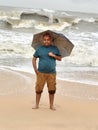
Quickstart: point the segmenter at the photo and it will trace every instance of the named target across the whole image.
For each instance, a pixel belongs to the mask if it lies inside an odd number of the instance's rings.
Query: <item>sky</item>
[[[44,9],[43,8],[45,9],[56,10],[73,11],[87,12],[92,13],[98,13],[98,0],[0,0],[0,6],[5,6],[20,7],[35,8],[40,9],[38,8],[42,9],[40,8]]]

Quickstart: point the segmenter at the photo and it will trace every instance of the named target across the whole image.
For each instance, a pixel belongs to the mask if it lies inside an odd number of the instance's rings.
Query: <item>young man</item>
[[[62,61],[61,60],[61,56],[59,51],[57,47],[53,45],[52,44],[52,39],[50,34],[48,33],[47,33],[43,35],[43,44],[37,48],[33,56],[32,62],[34,70],[36,74],[36,87],[35,85],[36,93],[36,104],[34,108],[37,109],[39,108],[39,104],[41,96],[41,94],[43,91],[43,89],[46,82],[47,84],[49,94],[50,108],[51,110],[55,110],[54,105],[53,107],[54,99],[54,95],[56,91],[56,60]],[[37,67],[37,59],[39,59],[38,68]]]

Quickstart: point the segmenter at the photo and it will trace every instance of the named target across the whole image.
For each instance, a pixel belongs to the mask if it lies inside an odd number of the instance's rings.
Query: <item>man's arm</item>
[[[61,61],[62,57],[60,56],[58,56],[54,54],[51,52],[49,52],[48,55],[54,58],[59,61]]]
[[[38,72],[36,62],[37,58],[35,57],[32,58],[32,63],[35,73],[38,74]]]

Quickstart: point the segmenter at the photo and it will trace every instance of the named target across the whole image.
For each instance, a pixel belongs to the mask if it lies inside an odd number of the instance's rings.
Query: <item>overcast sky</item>
[[[7,6],[22,7],[38,8],[53,9],[59,10],[72,11],[76,11],[87,12],[91,12],[98,13],[98,0],[0,0],[0,6],[5,6],[3,5]]]

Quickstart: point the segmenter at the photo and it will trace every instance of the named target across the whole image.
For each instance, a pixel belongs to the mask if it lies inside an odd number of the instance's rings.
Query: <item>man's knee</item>
[[[49,94],[55,94],[56,91],[54,90],[49,90]]]
[[[43,92],[41,91],[36,91],[36,94],[41,94]]]

